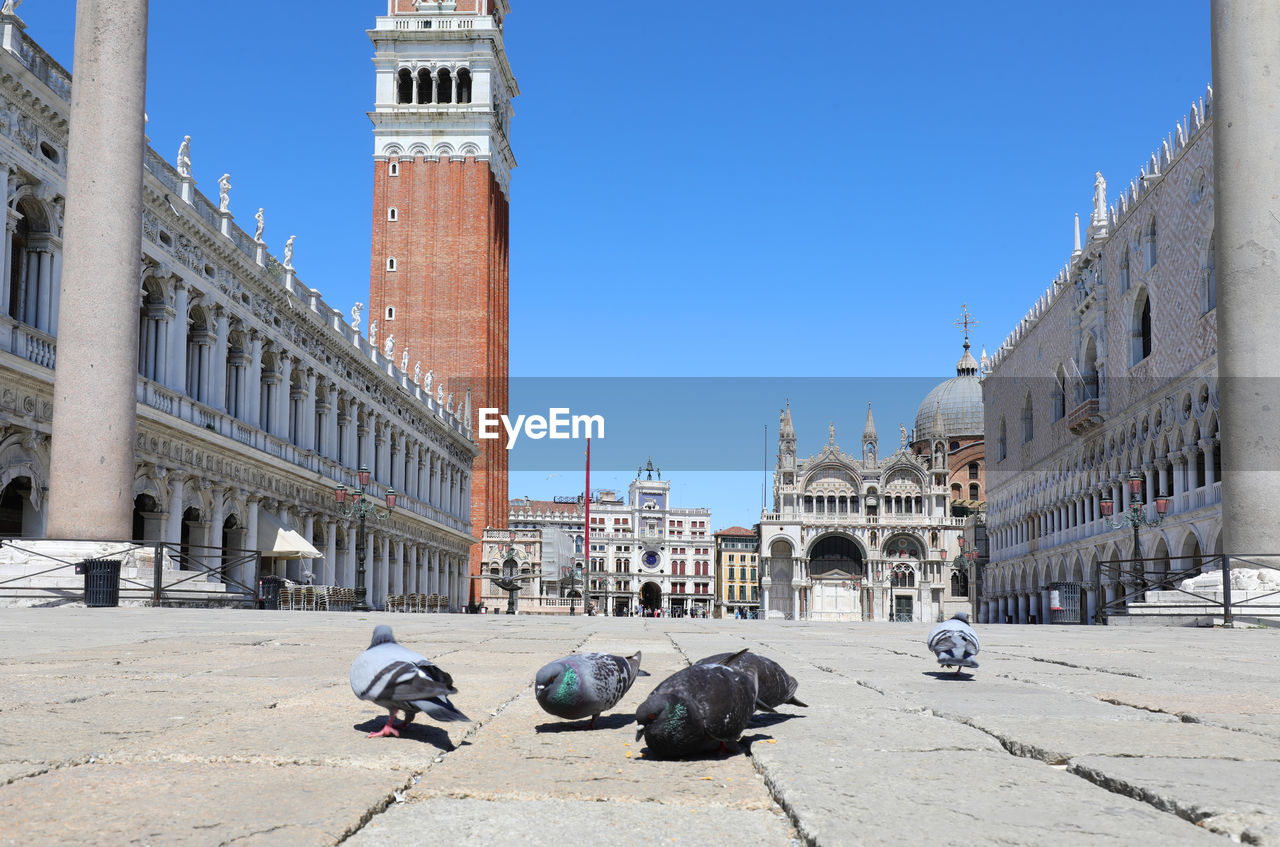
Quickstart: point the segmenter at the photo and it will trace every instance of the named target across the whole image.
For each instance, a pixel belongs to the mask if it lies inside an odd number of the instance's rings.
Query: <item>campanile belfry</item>
[[[375,49],[376,103],[370,114],[374,129],[374,181],[369,328],[381,349],[393,341],[393,359],[399,364],[407,349],[407,371],[432,375],[431,391],[454,399],[455,408],[470,388],[473,427],[477,408],[508,409],[509,345],[508,252],[510,177],[516,164],[509,142],[510,102],[519,92],[505,53],[503,31],[509,0],[388,0],[388,12],[369,33]],[[502,440],[484,440],[475,466],[471,489],[472,532],[478,537],[486,526],[506,527],[508,460]],[[479,543],[472,548],[471,574],[479,573]]]

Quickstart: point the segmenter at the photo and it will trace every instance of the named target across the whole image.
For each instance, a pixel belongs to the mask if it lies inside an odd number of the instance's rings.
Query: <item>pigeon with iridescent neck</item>
[[[677,672],[662,682],[636,711],[637,741],[643,736],[650,753],[659,758],[677,758],[717,750],[729,750],[728,743],[737,740],[757,709],[773,712],[773,708],[757,699],[757,679],[750,673],[738,669],[732,665],[745,651],[732,655],[722,664],[697,664]]]
[[[602,712],[612,708],[628,691],[638,676],[648,674],[640,670],[641,652],[625,657],[601,653],[574,654],[547,664],[538,671],[535,680],[535,696],[540,706],[549,714],[570,720],[591,717],[589,728],[594,728],[596,720]]]
[[[769,658],[750,652],[741,652],[737,654],[719,653],[700,660],[695,664],[731,664],[735,668],[751,674],[756,678],[758,689],[757,695],[759,700],[769,706],[774,707],[785,704],[806,707],[807,704],[794,697],[799,684],[781,665]]]

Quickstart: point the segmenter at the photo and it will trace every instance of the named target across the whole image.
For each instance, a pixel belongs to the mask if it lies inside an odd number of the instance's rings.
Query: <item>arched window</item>
[[[457,73],[457,91],[456,102],[460,104],[466,104],[471,102],[472,98],[472,80],[470,71],[465,68],[460,68]]]
[[[395,320],[395,306],[387,306],[385,313],[385,320]]]
[[[1216,308],[1216,283],[1215,260],[1215,239],[1211,235],[1205,262],[1204,280],[1205,292],[1205,312]]]
[[[979,478],[980,471],[980,467],[979,463],[975,461],[968,464],[968,474],[970,480],[975,480]]]
[[[453,103],[453,82],[449,69],[445,68],[440,68],[436,75],[437,81],[437,95],[436,102],[442,104]]]
[[[403,68],[399,70],[397,77],[397,104],[413,104],[413,76],[411,71],[407,68]]]
[[[1143,238],[1144,243],[1147,269],[1154,267],[1157,263],[1158,255],[1157,247],[1158,243],[1156,219],[1153,215],[1148,224]]]
[[[1005,419],[1002,417],[999,424],[999,428],[997,440],[997,461],[1003,461],[1007,455],[1007,432]]]
[[[1145,288],[1139,291],[1135,300],[1131,329],[1131,364],[1136,365],[1150,355],[1152,351],[1152,320],[1150,299]]]
[[[423,68],[418,71],[417,78],[417,104],[428,104],[432,102],[433,81],[430,69]]]
[[[1059,420],[1065,416],[1066,398],[1066,374],[1063,366],[1060,364],[1055,375],[1055,380],[1053,388],[1053,401],[1052,405],[1053,421]]]
[[[390,222],[396,222],[398,219],[398,210],[394,207],[390,207],[388,210],[388,215],[387,220]]]
[[[386,267],[387,271],[396,271],[397,267],[396,259],[389,257],[387,261]]]
[[[976,483],[971,483],[969,486],[969,499],[972,500],[977,501],[981,499],[980,494],[980,486]]]
[[[399,166],[398,162],[389,162],[388,175],[391,177],[399,177]]]
[[[1128,248],[1126,246],[1121,259],[1119,269],[1119,284],[1121,293],[1127,292],[1130,286],[1130,256]]]
[[[968,584],[968,575],[962,570],[957,569],[951,576],[951,596],[954,598],[969,597]]]
[[[1030,442],[1034,436],[1033,406],[1030,392],[1028,392],[1025,398],[1022,415],[1023,435],[1023,444]]]

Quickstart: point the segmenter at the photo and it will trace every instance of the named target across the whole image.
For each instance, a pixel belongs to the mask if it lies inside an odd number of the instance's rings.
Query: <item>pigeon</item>
[[[758,689],[757,696],[760,701],[771,707],[776,707],[783,704],[807,707],[807,704],[794,697],[799,682],[789,675],[777,662],[754,653],[747,652],[738,654],[739,658],[733,661],[731,666],[751,674],[756,678]],[[700,660],[695,664],[728,664],[734,653],[720,653]]]
[[[955,667],[957,676],[961,675],[961,668],[977,668],[978,664],[974,657],[979,653],[980,645],[975,632],[969,623],[968,613],[961,612],[956,614],[950,619],[937,624],[930,632],[927,643],[930,650],[935,654],[940,665],[947,668]]]
[[[535,680],[535,696],[540,706],[547,712],[558,717],[574,720],[590,716],[592,730],[600,713],[613,707],[631,687],[637,676],[648,674],[640,670],[641,652],[625,657],[601,653],[574,654],[547,664],[537,672]]]
[[[757,686],[755,677],[730,665],[741,653],[731,656],[727,664],[697,664],[677,672],[658,685],[636,712],[638,742],[643,735],[650,752],[658,758],[675,758],[717,749],[728,750],[727,743],[739,737],[758,707],[767,711],[774,710],[757,700]]]
[[[353,691],[359,699],[373,702],[389,711],[387,722],[380,731],[371,733],[369,737],[400,736],[394,724],[397,711],[404,711],[405,719],[400,726],[407,725],[420,710],[441,722],[471,720],[450,703],[447,695],[456,693],[451,676],[428,659],[398,644],[389,626],[380,625],[375,628],[369,648],[356,658],[350,669],[350,682]]]

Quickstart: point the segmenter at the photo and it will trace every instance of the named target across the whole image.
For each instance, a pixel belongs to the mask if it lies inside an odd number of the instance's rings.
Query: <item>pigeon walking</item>
[[[767,706],[774,707],[784,704],[807,707],[807,704],[794,697],[799,682],[792,677],[775,661],[751,652],[737,654],[721,653],[699,660],[696,664],[729,664],[733,667],[753,675],[756,679],[758,688],[757,698]]]
[[[755,677],[730,665],[739,654],[734,654],[727,664],[697,664],[679,671],[662,682],[636,711],[637,741],[643,736],[650,752],[657,757],[675,758],[717,749],[728,749],[727,744],[740,736],[758,707],[767,711],[774,710],[757,700],[757,686]]]
[[[438,721],[470,721],[448,700],[448,695],[457,693],[450,675],[425,657],[398,644],[389,626],[380,625],[375,628],[370,647],[355,659],[350,670],[350,682],[353,691],[359,699],[373,702],[389,711],[387,722],[380,731],[371,733],[369,737],[400,736],[394,725],[397,711],[403,711],[406,717],[400,726],[407,725],[420,710]]]
[[[624,696],[639,675],[649,675],[640,669],[641,652],[625,657],[601,653],[573,654],[545,665],[537,672],[535,680],[535,695],[538,703],[547,713],[569,720],[591,717],[589,728],[594,729],[596,720],[602,712],[611,708]]]
[[[945,668],[955,668],[957,676],[961,674],[961,668],[977,668],[978,664],[975,658],[980,649],[978,638],[970,624],[968,614],[961,612],[951,618],[936,625],[930,632],[927,643],[929,648],[937,657],[938,663]]]

